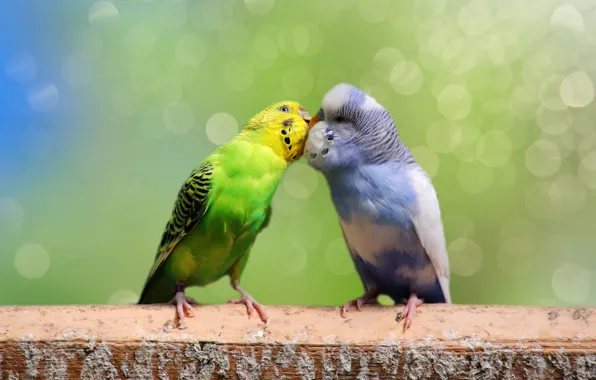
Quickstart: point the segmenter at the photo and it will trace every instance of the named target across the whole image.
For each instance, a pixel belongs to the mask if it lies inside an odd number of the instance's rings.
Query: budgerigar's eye
[[[287,113],[289,113],[289,111],[290,111],[288,106],[284,105],[280,107],[279,110],[279,111]]]
[[[324,120],[324,110],[323,112],[322,108],[318,111],[317,115],[321,121]]]
[[[337,116],[336,118],[336,122],[340,123],[345,121],[345,118],[341,116]]]

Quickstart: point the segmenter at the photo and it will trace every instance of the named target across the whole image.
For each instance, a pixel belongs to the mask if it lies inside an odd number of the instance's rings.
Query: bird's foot
[[[252,313],[256,310],[262,322],[265,323],[265,327],[269,324],[270,320],[262,305],[255,301],[253,297],[245,291],[237,284],[234,289],[241,293],[242,297],[241,298],[229,300],[228,303],[235,304],[245,304],[247,312],[249,318],[251,317]]]
[[[180,286],[177,286],[175,295],[173,299],[170,303],[176,305],[178,324],[179,328],[183,329],[185,328],[184,321],[185,317],[194,317],[193,309],[191,305],[193,304],[195,305],[199,304],[195,300],[190,297],[186,297],[184,291],[184,287]]]
[[[194,298],[187,296],[183,293],[183,296],[182,296],[189,305],[195,305],[193,306],[200,305]],[[177,300],[176,295],[170,302],[170,304],[177,305]],[[179,292],[175,293],[178,294],[178,293]]]
[[[405,333],[408,328],[410,328],[416,311],[416,308],[422,304],[423,300],[418,298],[414,292],[407,301],[404,311],[399,313],[396,318],[396,321],[399,322],[404,319],[403,333]]]
[[[341,311],[341,315],[344,319],[346,313],[350,308],[354,306],[359,312],[363,305],[379,305],[377,298],[379,294],[377,291],[367,291],[363,296],[353,300],[346,302],[342,307]]]

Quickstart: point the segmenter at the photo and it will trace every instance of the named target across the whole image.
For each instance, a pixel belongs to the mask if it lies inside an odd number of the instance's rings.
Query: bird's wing
[[[147,281],[148,284],[157,271],[171,253],[174,247],[199,223],[206,212],[208,207],[208,200],[212,184],[212,176],[214,171],[214,167],[210,162],[205,162],[193,171],[181,188],[174,206],[172,214],[165,228],[161,242],[158,248],[154,264],[150,271]]]
[[[267,209],[265,219],[259,230],[259,232],[260,232],[269,226],[272,215],[272,206],[269,206]]]
[[[424,171],[420,168],[409,170],[409,177],[417,198],[418,209],[413,213],[412,218],[418,237],[433,265],[445,297],[447,303],[451,303],[449,285],[450,279],[449,264],[442,222],[440,209],[436,192],[430,180]]]

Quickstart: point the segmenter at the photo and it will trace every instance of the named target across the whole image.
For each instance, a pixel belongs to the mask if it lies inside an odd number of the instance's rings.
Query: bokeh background
[[[44,1],[20,0],[0,2],[0,304],[48,304],[129,303],[137,301],[179,187],[196,164],[240,129],[247,119],[265,106],[284,99],[298,100],[314,114],[324,93],[340,81],[353,83],[373,95],[392,113],[402,137],[433,180],[440,198],[452,271],[451,291],[455,303],[550,305],[596,305],[596,107],[594,85],[596,77],[596,0],[474,0],[470,1],[310,0],[300,2],[275,0],[200,0]],[[272,222],[257,241],[242,280],[245,288],[264,304],[336,305],[360,295],[363,290],[346,251],[325,181],[302,160],[290,168],[276,192]],[[225,278],[213,285],[188,291],[202,303],[219,303],[236,296]]]

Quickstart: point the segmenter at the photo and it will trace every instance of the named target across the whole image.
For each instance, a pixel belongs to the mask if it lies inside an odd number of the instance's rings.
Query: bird
[[[251,118],[237,134],[221,145],[194,168],[179,190],[169,219],[163,232],[156,254],[139,299],[138,304],[170,303],[175,305],[179,328],[184,328],[185,316],[194,317],[193,307],[197,302],[185,294],[185,288],[192,286],[205,286],[216,281],[226,275],[230,276],[230,284],[242,297],[227,302],[237,304],[244,304],[249,318],[255,309],[265,326],[271,321],[262,305],[240,286],[240,279],[258,234],[269,225],[272,213],[271,201],[286,168],[302,156],[310,119],[308,112],[296,101],[284,101],[269,106]]]
[[[324,95],[318,113],[311,118],[304,154],[309,165],[325,177],[348,251],[364,288],[364,295],[345,303],[341,310],[342,317],[353,306],[359,311],[363,305],[378,304],[378,295],[388,295],[396,304],[405,303],[405,309],[395,317],[398,322],[404,321],[403,332],[410,328],[417,308],[423,303],[451,303],[449,263],[437,193],[429,177],[400,138],[392,116],[376,99],[355,86],[347,83],[338,83]]]

